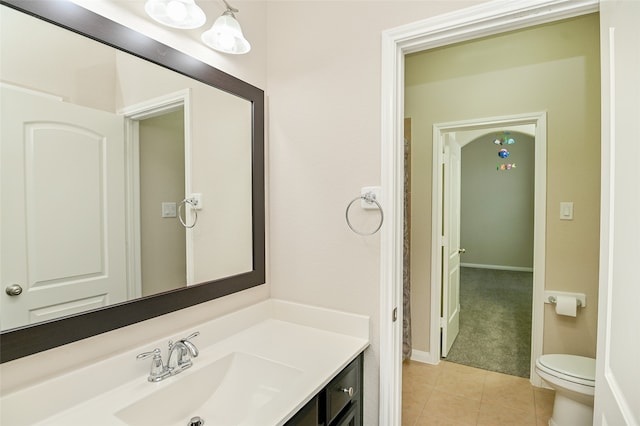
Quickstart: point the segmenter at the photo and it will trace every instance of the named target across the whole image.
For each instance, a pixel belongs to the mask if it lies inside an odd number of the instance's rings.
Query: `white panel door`
[[[9,329],[123,301],[126,297],[125,254],[124,141],[124,126],[122,118],[110,113],[94,110],[3,86],[1,96],[1,242],[0,300],[2,329]],[[22,288],[22,294],[11,296],[5,291],[8,286],[16,284]]]
[[[640,258],[640,123],[640,1],[601,1],[602,113],[602,131],[603,137],[602,166],[601,248],[597,364],[594,415],[594,425],[640,425],[640,310],[638,306],[640,299],[640,276],[638,272],[638,262]]]
[[[460,300],[460,196],[461,174],[461,147],[451,135],[446,135],[445,150],[443,227],[444,231],[443,266],[443,285],[442,318],[444,318],[442,333],[442,356],[446,357],[459,332]]]

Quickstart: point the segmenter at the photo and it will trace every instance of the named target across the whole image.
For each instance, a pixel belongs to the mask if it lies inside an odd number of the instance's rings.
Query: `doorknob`
[[[466,253],[466,249],[462,248],[459,248],[458,251],[459,254],[463,254]]]
[[[5,290],[7,295],[12,296],[17,296],[21,294],[23,290],[21,286],[18,284],[12,284],[14,285],[7,286]]]

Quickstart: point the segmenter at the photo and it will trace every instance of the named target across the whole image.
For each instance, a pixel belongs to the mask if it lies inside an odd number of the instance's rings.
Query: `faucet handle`
[[[154,370],[158,367],[158,366],[163,367],[161,352],[160,348],[156,348],[152,351],[144,352],[137,355],[135,359],[145,359],[151,357],[153,357],[152,362],[152,372],[158,372]]]
[[[200,332],[197,331],[184,338],[178,339],[175,343],[181,342],[179,343],[184,343],[186,342],[191,343],[190,340],[198,336],[199,336]],[[174,344],[173,340],[169,340],[169,349],[171,349]]]
[[[137,359],[145,359],[151,356],[154,356],[154,359],[156,356],[161,357],[161,352],[159,348],[156,348],[152,351],[144,352],[137,355],[136,358]]]
[[[198,336],[201,333],[197,331],[184,338],[179,339],[177,342],[169,341],[169,349],[171,350],[174,345],[179,343],[183,344],[186,349],[190,352],[181,354],[186,357],[188,362],[189,356],[196,357],[198,356],[199,352],[197,348],[190,340]]]
[[[153,382],[157,382],[164,379],[170,375],[170,371],[164,366],[161,355],[161,352],[159,348],[155,348],[153,351],[145,352],[137,355],[135,359],[145,359],[153,356],[148,381]]]
[[[188,336],[188,337],[181,339],[183,341],[188,341],[200,335],[200,333],[201,332],[197,331]]]

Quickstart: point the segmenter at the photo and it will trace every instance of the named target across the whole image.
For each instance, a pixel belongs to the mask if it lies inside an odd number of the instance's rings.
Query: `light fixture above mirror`
[[[250,52],[251,46],[244,36],[241,27],[234,14],[240,11],[236,8],[232,7],[226,0],[222,0],[227,8],[221,16],[217,18],[212,27],[201,35],[201,41],[214,50],[231,54],[244,54]],[[145,12],[154,20],[169,27],[181,29],[191,29],[198,28],[205,23],[206,17],[201,8],[196,5],[194,0],[147,0],[145,4]]]
[[[196,5],[194,0],[147,0],[145,4],[145,12],[156,21],[162,24],[173,28],[186,29],[193,29],[201,27],[206,22],[206,16],[202,9]]]

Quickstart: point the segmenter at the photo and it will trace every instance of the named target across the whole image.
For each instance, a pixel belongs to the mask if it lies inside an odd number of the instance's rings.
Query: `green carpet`
[[[532,299],[533,273],[462,267],[461,271],[460,288],[460,331],[446,359],[452,362],[521,377],[529,377],[530,367]]]

